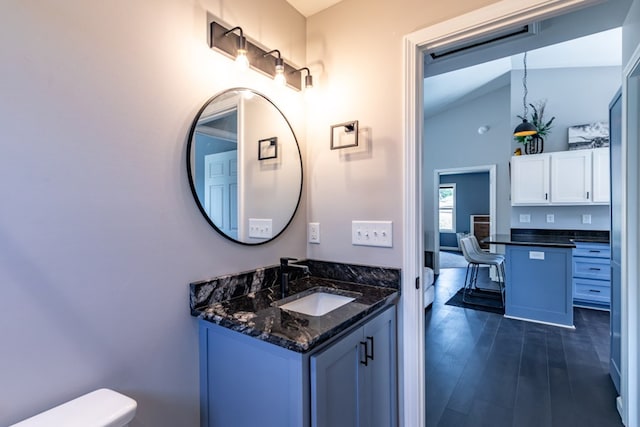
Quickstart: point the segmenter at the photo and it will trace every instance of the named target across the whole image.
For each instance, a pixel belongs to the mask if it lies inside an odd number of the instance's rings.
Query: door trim
[[[423,296],[422,287],[416,290],[416,279],[423,283],[422,258],[424,244],[422,221],[422,186],[423,96],[423,53],[426,49],[450,45],[465,40],[470,40],[501,28],[559,15],[575,9],[600,2],[600,0],[502,0],[482,8],[405,35],[403,39],[403,102],[402,106],[403,126],[403,268],[402,291],[400,303],[399,330],[400,355],[399,360],[400,392],[400,424],[408,427],[425,425],[425,349]]]

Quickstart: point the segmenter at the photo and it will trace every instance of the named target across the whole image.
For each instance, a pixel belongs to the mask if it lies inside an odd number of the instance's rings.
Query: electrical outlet
[[[531,218],[530,214],[521,214],[520,213],[519,218],[520,223],[530,223],[531,219]]]
[[[585,224],[591,224],[591,221],[592,219],[590,214],[583,214],[582,217],[582,223]]]
[[[352,221],[352,244],[355,245],[369,246],[386,247],[392,247],[392,221]]]
[[[308,226],[308,242],[310,243],[314,243],[319,244],[320,242],[320,224],[318,223],[309,223]]]
[[[546,222],[549,223],[554,223],[555,221],[554,214],[547,214],[546,217]]]

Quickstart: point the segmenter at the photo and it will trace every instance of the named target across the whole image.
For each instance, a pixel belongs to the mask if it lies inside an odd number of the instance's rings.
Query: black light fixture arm
[[[274,49],[270,51],[265,53],[263,56],[264,57],[268,56],[274,53],[278,54],[277,55],[277,59],[281,59],[281,54],[279,50],[278,49]]]
[[[239,26],[237,26],[231,29],[226,31],[224,34],[226,36],[232,33],[237,30],[239,30],[240,37],[243,38],[244,38],[244,34],[242,28]]]
[[[303,68],[296,69],[294,72],[306,71],[308,73],[305,77],[305,88],[309,89],[314,87],[313,86],[313,76],[312,76],[308,67],[301,67]]]

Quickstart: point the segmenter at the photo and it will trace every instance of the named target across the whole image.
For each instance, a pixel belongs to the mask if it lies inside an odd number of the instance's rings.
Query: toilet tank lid
[[[136,401],[127,396],[112,390],[104,388],[89,393],[55,407],[16,424],[10,427],[49,427],[54,426],[77,427],[120,427],[125,425],[134,418],[137,407]]]

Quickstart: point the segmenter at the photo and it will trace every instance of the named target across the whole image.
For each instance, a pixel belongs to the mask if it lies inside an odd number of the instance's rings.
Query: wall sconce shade
[[[297,90],[302,90],[301,75],[300,70],[289,64],[278,55],[275,61],[270,55],[274,50],[264,48],[247,39],[240,27],[228,28],[213,20],[209,25],[209,47],[216,50],[233,59],[237,58],[237,54],[240,47],[240,43],[244,43],[246,51],[246,56],[250,67],[268,76],[275,78],[278,64],[278,58],[282,61],[283,72],[282,74],[287,85]],[[233,32],[239,30],[240,35]],[[240,38],[244,39],[244,42],[239,41]]]

